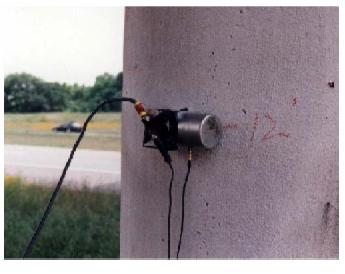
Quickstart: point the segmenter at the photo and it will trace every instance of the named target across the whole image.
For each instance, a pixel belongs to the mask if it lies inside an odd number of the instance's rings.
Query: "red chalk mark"
[[[284,137],[288,138],[290,135],[291,134],[281,132],[277,134],[279,137]]]
[[[261,139],[261,142],[272,139],[272,138],[276,137],[289,138],[290,134],[286,132],[280,132],[276,133],[277,122],[272,116],[270,113],[265,113],[267,114],[263,115],[264,120],[263,122],[258,113],[256,113],[255,116],[251,134],[250,141],[250,146],[253,146],[256,132],[260,123],[261,125],[264,121],[269,122],[270,126],[269,130],[265,133]],[[223,126],[223,130],[227,130],[238,129],[240,125],[237,123],[228,123]]]
[[[276,126],[276,120],[273,119],[269,113],[268,113],[263,116],[269,120],[271,125],[271,129],[266,133],[265,134],[262,139],[262,141],[263,141],[273,138],[275,135],[271,133],[275,130]]]
[[[228,123],[224,125],[223,128],[225,130],[227,130],[230,129],[228,130],[237,129],[239,128],[239,124],[237,123]]]
[[[254,139],[255,132],[257,128],[259,121],[259,117],[257,112],[254,120],[252,135],[250,139],[250,142],[253,143]]]
[[[266,140],[274,138],[275,136],[288,138],[289,137],[289,133],[281,132],[275,134],[273,133],[275,130],[276,126],[276,122],[268,112],[264,117],[268,119],[269,120],[271,125],[271,129],[263,136],[262,141],[266,141]]]
[[[292,106],[296,106],[297,104],[297,99],[295,96],[293,99]]]

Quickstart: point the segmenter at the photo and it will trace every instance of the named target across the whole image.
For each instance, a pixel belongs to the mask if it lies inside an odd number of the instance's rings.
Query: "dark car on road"
[[[82,125],[77,122],[70,121],[72,122],[65,123],[53,128],[52,130],[54,131],[65,132],[81,132],[82,128]]]

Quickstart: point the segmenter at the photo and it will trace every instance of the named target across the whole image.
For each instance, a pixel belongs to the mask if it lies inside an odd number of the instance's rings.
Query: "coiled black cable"
[[[181,247],[183,231],[184,227],[184,221],[185,203],[185,198],[186,188],[190,172],[191,168],[191,148],[189,148],[189,156],[187,164],[187,171],[183,187],[182,194],[182,206],[181,221],[180,234],[178,246],[176,258],[177,258],[178,260]]]
[[[71,151],[68,159],[63,169],[62,173],[58,182],[55,188],[47,205],[43,215],[30,241],[27,246],[23,255],[23,258],[27,258],[31,254],[33,246],[34,246],[38,238],[48,216],[51,211],[54,202],[57,196],[69,167],[73,158],[74,154],[80,143],[83,137],[86,130],[88,124],[96,113],[101,109],[104,105],[116,102],[129,102],[135,104],[136,100],[132,98],[124,97],[117,98],[111,98],[102,102],[91,112],[87,118],[84,123],[81,131]]]

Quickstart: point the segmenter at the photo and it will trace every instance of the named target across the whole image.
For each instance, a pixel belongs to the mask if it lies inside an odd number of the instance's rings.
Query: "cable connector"
[[[192,150],[189,146],[188,151],[188,161],[191,161],[192,159]]]
[[[137,112],[141,118],[142,118],[148,114],[146,112],[144,106],[140,101],[136,101],[134,105],[134,107]]]

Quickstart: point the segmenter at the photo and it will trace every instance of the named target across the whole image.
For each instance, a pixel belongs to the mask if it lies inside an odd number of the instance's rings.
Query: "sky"
[[[102,8],[88,7],[38,7],[16,8],[9,8],[5,13],[6,31],[3,42],[4,52],[4,71],[5,75],[16,72],[27,72],[48,81],[75,84],[93,85],[96,76],[106,72],[116,74],[123,69],[123,50],[124,7],[106,7]]]

